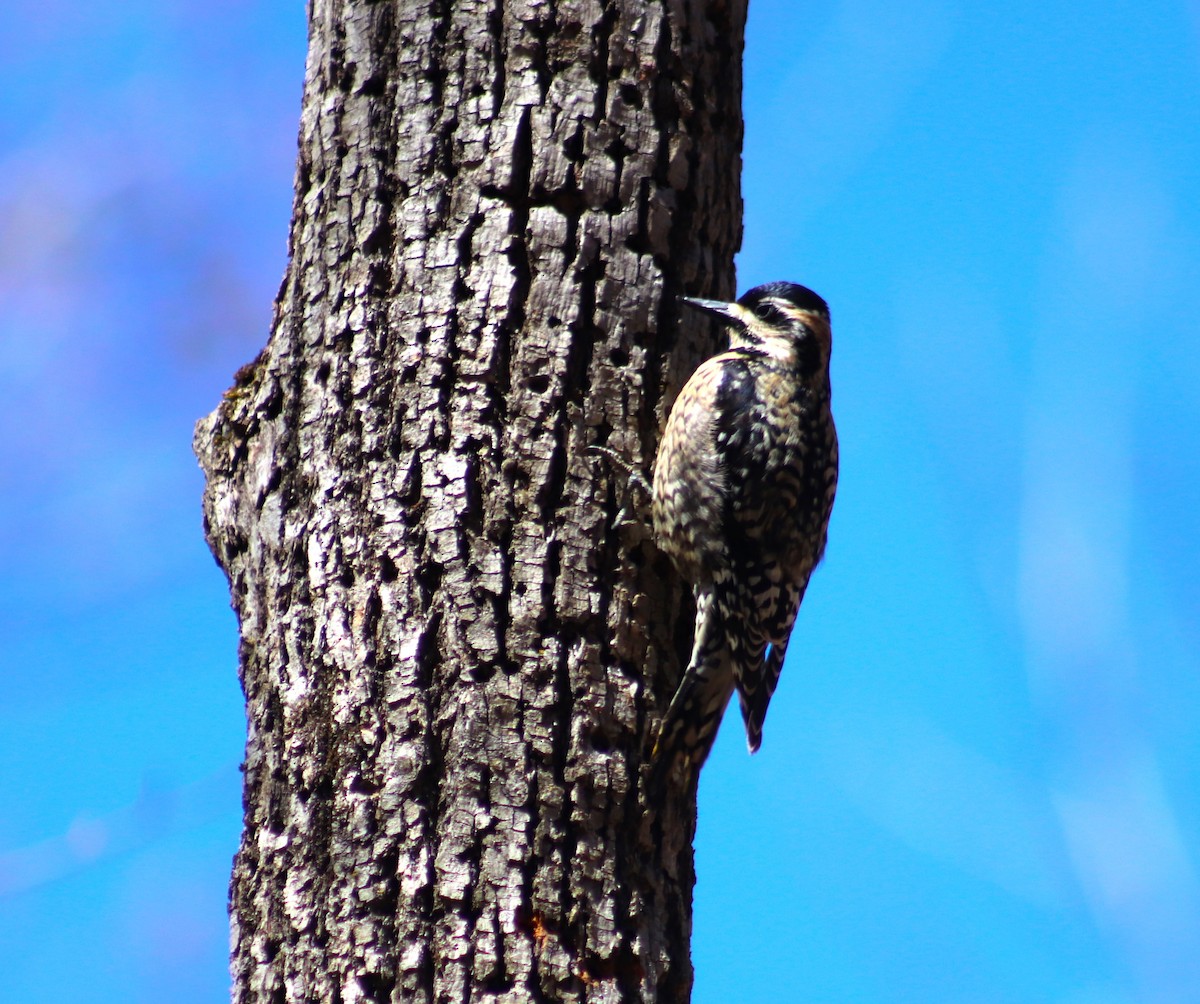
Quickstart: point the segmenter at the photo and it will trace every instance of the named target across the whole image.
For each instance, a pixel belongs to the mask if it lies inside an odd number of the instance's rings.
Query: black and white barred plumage
[[[830,405],[829,362],[832,345],[827,303],[808,288],[783,281],[755,287],[734,303],[683,298],[683,302],[719,317],[730,329],[730,348],[701,364],[674,403],[657,456],[653,487],[653,521],[660,544],[694,590],[697,610],[692,657],[660,728],[654,750],[655,774],[661,781],[680,763],[689,781],[706,759],[731,694],[738,691],[750,752],[759,749],[767,707],[777,684],[791,629],[812,572],[823,555],[837,481],[838,446]]]

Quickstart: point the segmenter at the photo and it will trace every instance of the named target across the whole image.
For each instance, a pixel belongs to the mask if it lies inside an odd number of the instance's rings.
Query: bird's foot
[[[624,475],[624,481],[621,487],[621,503],[613,522],[613,529],[618,530],[628,525],[646,526],[648,522],[645,504],[651,499],[651,487],[643,473],[610,448],[596,445],[588,446],[588,452],[605,458],[611,466]],[[642,496],[643,504],[637,505],[633,496],[638,493]]]

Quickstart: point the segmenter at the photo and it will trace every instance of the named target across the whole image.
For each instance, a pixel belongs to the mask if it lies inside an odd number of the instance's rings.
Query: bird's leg
[[[652,493],[650,484],[640,470],[635,467],[610,448],[596,445],[588,446],[588,452],[604,457],[612,467],[624,475],[624,480],[621,486],[621,504],[614,519],[613,528],[618,529],[628,524],[648,524],[645,502],[649,501]],[[642,505],[631,504],[635,491],[640,492],[644,501]],[[631,518],[631,508],[638,518]]]

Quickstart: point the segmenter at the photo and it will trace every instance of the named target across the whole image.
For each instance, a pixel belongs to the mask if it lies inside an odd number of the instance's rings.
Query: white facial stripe
[[[730,304],[731,311],[741,322],[747,326],[753,325],[757,319],[751,310],[735,302]]]
[[[779,299],[775,298],[771,298],[771,302],[778,307],[790,318],[797,321],[805,322],[814,315],[812,311],[798,307],[789,301]]]

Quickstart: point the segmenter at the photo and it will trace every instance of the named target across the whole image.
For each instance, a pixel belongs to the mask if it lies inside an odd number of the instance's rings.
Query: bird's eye
[[[785,327],[788,323],[788,317],[780,307],[768,300],[755,305],[754,311],[757,318],[774,326]]]

